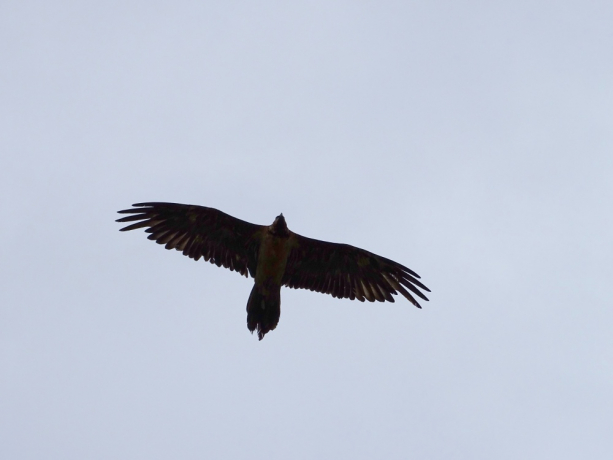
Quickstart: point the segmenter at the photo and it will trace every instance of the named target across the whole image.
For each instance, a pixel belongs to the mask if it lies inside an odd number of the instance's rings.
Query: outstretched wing
[[[293,248],[289,256],[283,281],[283,285],[296,289],[301,288],[328,294],[334,297],[382,302],[386,301],[394,302],[392,295],[400,293],[417,307],[421,308],[414,295],[425,300],[429,300],[418,288],[430,292],[428,288],[417,279],[419,275],[401,264],[353,246],[321,241],[293,234],[294,240]]]
[[[134,208],[120,211],[119,214],[130,214],[129,216],[118,219],[117,222],[136,222],[121,229],[122,232],[145,227],[149,239],[165,245],[166,249],[176,249],[196,261],[201,257],[219,267],[222,266],[245,276],[254,275],[256,266],[260,232],[263,227],[237,219],[216,209],[200,206],[158,202],[133,204]]]

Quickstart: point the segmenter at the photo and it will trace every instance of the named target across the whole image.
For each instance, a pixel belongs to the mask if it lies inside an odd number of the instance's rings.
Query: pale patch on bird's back
[[[358,266],[360,267],[364,267],[370,265],[370,260],[369,258],[364,256],[360,256],[358,259]]]

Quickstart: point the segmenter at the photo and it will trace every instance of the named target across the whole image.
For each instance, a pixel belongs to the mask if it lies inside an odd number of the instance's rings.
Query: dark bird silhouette
[[[260,226],[240,220],[213,208],[164,202],[134,203],[133,208],[118,212],[127,215],[116,222],[134,222],[120,230],[127,231],[145,227],[149,239],[164,245],[166,249],[175,249],[195,260],[204,260],[254,278],[255,282],[247,304],[247,327],[252,332],[256,330],[260,340],[277,326],[280,316],[280,287],[285,286],[297,289],[301,288],[332,295],[333,297],[364,301],[394,302],[394,295],[400,293],[417,307],[421,308],[414,296],[429,300],[418,288],[430,292],[428,288],[418,280],[419,275],[401,264],[353,246],[322,241],[301,236],[289,230],[281,213],[270,226]]]

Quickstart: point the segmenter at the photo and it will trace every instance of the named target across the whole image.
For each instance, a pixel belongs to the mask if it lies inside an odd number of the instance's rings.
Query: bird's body
[[[255,277],[255,284],[270,284],[280,288],[287,262],[293,240],[290,234],[280,235],[273,233],[269,228],[262,232],[260,243],[259,253]]]
[[[304,237],[290,231],[282,214],[269,226],[259,226],[235,218],[215,209],[199,206],[170,203],[151,202],[135,204],[133,209],[118,212],[131,215],[121,218],[118,222],[136,222],[120,230],[124,231],[147,227],[148,238],[197,260],[201,257],[215,264],[254,278],[254,285],[247,304],[247,324],[250,331],[257,331],[260,340],[277,325],[280,315],[280,290],[282,286],[308,289],[333,295],[334,297],[373,301],[394,301],[393,295],[400,293],[416,306],[421,308],[412,294],[428,300],[418,288],[429,291],[418,279],[418,275],[401,264],[352,246],[321,241]]]

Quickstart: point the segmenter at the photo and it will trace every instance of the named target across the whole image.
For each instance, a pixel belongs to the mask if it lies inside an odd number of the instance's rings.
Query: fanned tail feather
[[[256,284],[253,288],[249,297],[247,308],[247,323],[248,329],[253,333],[256,329],[259,340],[263,339],[266,333],[275,329],[279,321],[280,315],[280,287],[267,289]]]

